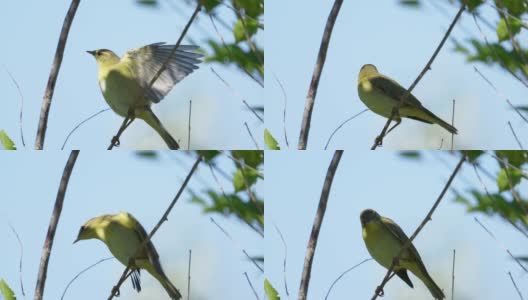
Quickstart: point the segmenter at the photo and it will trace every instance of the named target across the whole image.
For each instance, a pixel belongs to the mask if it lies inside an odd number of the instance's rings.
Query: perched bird
[[[397,106],[400,99],[405,93],[406,89],[392,79],[378,72],[377,68],[371,64],[366,64],[361,69],[358,75],[358,91],[359,97],[368,108],[375,113],[384,117],[389,118],[392,113],[393,107]],[[397,123],[391,130],[401,123],[401,116],[431,124],[437,124],[453,134],[457,134],[457,129],[448,123],[444,121],[423,106],[417,98],[410,93],[399,109],[399,115],[396,115],[393,120]]]
[[[105,243],[114,257],[118,259],[123,265],[128,266],[129,262],[148,235],[142,225],[130,214],[123,211],[114,215],[104,215],[93,218],[87,221],[80,229],[77,238],[74,243],[80,240],[93,239],[98,239]],[[144,269],[157,279],[165,289],[171,299],[178,300],[182,297],[179,291],[170,281],[165,274],[160,264],[158,254],[152,242],[150,240],[143,249],[138,254],[133,262],[132,285],[139,292],[141,289],[139,277],[140,269]]]
[[[151,109],[151,104],[160,102],[171,90],[173,86],[196,69],[202,55],[195,52],[198,48],[197,46],[183,45],[179,46],[167,65],[166,69],[154,83],[150,89],[146,90],[150,83],[169,56],[174,45],[165,45],[165,43],[155,43],[135,49],[129,50],[120,59],[113,51],[106,49],[100,49],[87,52],[95,57],[98,64],[98,81],[105,100],[115,113],[123,117],[132,116],[142,119],[160,135],[170,149],[175,150],[179,149],[179,145],[164,127]]]
[[[398,225],[392,220],[386,217],[382,217],[375,211],[371,209],[366,209],[361,213],[360,217],[362,228],[362,233],[363,239],[370,254],[377,262],[386,268],[389,269],[393,262],[393,258],[397,257],[408,237]],[[445,296],[441,288],[436,284],[427,271],[418,252],[412,243],[399,258],[398,265],[394,267],[394,273],[399,277],[413,289],[413,285],[408,275],[407,270],[409,270],[425,284],[435,299],[444,299]]]

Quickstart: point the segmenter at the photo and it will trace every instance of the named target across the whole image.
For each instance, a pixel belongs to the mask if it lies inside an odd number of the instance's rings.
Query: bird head
[[[358,75],[358,82],[362,81],[363,79],[368,78],[379,73],[378,72],[377,68],[374,65],[370,64],[366,64],[362,66]]]
[[[105,66],[112,65],[117,63],[121,60],[120,59],[113,51],[106,49],[97,49],[99,50],[88,51],[86,52],[94,56],[99,66]]]
[[[106,216],[99,216],[101,217],[96,217],[89,220],[83,225],[81,227],[78,234],[77,239],[73,242],[75,243],[78,241],[82,240],[93,239],[93,238],[100,239],[100,229],[104,228],[105,223],[109,223],[105,221],[107,220]]]
[[[360,218],[362,226],[363,227],[367,224],[371,222],[378,221],[381,219],[381,216],[375,211],[371,209],[366,209],[360,214]]]

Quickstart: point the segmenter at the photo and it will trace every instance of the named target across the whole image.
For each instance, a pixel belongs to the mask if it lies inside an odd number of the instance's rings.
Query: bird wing
[[[146,98],[152,102],[157,103],[163,99],[178,82],[198,68],[197,64],[201,62],[200,58],[204,55],[194,52],[200,47],[189,45],[180,45],[171,58],[166,68],[148,91],[146,91]],[[144,89],[148,87],[151,81],[155,76],[169,56],[174,46],[175,45],[165,45],[165,43],[155,43],[127,51],[120,60],[129,66],[136,77],[140,86]]]
[[[405,93],[407,90],[395,81],[388,77],[379,73],[375,76],[368,79],[371,81],[373,86],[392,98],[399,100]],[[418,99],[414,95],[410,94],[405,100],[404,104],[406,104],[417,107],[422,107],[422,105]]]
[[[392,220],[388,218],[384,217],[382,217],[382,223],[392,234],[395,237],[401,242],[402,246],[409,240],[408,236],[404,233],[402,229]],[[416,259],[420,262],[421,262],[421,258],[417,250],[412,243],[411,243],[409,247],[407,248],[411,253],[412,256],[416,257]]]

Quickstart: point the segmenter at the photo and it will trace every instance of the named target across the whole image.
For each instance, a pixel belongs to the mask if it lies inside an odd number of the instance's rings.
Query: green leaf
[[[265,279],[264,285],[264,289],[268,300],[280,300],[278,293],[267,279]]]
[[[400,150],[399,155],[405,158],[414,159],[420,159],[421,157],[421,153],[418,151],[401,151]]]
[[[400,0],[400,4],[406,6],[412,7],[414,8],[418,8],[420,6],[420,2],[417,0]]]
[[[14,293],[8,285],[3,279],[0,279],[0,291],[4,299],[5,300],[16,300]]]
[[[241,41],[246,41],[247,39],[246,32],[249,37],[253,36],[258,30],[259,28],[259,24],[257,20],[251,19],[245,19],[243,23],[241,19],[238,19],[234,26],[233,30],[233,34],[237,43]]]
[[[257,169],[263,164],[264,160],[264,151],[242,150],[235,150],[231,151],[231,153],[234,158],[241,160],[247,165],[255,169]],[[238,169],[241,166],[237,165]]]
[[[7,150],[16,150],[16,147],[14,143],[7,134],[4,130],[0,130],[0,142],[6,151]]]
[[[528,156],[526,151],[520,151],[502,150],[498,150],[494,153],[500,158],[505,158],[508,162],[510,164],[519,168],[521,168],[523,164],[524,164],[528,163]]]
[[[243,173],[241,169],[237,169],[237,170],[233,176],[233,185],[235,189],[236,192],[243,191],[241,190],[246,190],[246,181],[250,188],[258,179],[257,172],[253,169],[245,168]],[[244,177],[245,174],[245,179]]]
[[[510,39],[510,34],[508,30],[510,31],[512,36],[514,36],[520,32],[521,26],[520,22],[514,19],[508,19],[509,29],[504,18],[501,18],[501,19],[498,24],[496,30],[499,41],[500,42]]]
[[[265,129],[264,134],[264,139],[265,143],[269,150],[280,150],[280,147],[278,143],[268,130],[269,129]]]
[[[159,6],[159,3],[155,0],[137,0],[136,2],[141,5],[143,5],[154,8]]]
[[[158,157],[158,152],[154,151],[147,150],[143,151],[136,151],[135,154],[140,157],[142,158],[153,159],[157,159]]]
[[[509,177],[512,183],[513,188],[514,187],[519,184],[522,177],[521,176],[521,172],[517,170],[513,169],[508,169],[508,174],[508,175],[507,175],[505,169],[501,169],[497,178],[497,184],[500,192],[507,191],[505,190],[510,190],[510,184],[508,178],[509,174]]]

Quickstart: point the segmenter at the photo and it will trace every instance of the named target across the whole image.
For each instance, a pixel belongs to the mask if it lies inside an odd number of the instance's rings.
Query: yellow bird
[[[150,89],[146,90],[152,80],[168,57],[174,45],[165,45],[165,43],[155,43],[135,49],[129,50],[120,59],[113,51],[106,49],[100,49],[87,52],[95,57],[98,64],[98,81],[105,100],[115,113],[123,117],[128,117],[130,112],[135,117],[142,119],[160,135],[170,149],[175,150],[180,148],[177,142],[164,127],[151,109],[151,104],[160,102],[178,82],[198,68],[197,64],[201,62],[199,58],[203,55],[194,52],[199,47],[188,45],[179,46],[167,65],[166,69],[154,83]]]
[[[380,264],[388,270],[392,264],[394,257],[398,256],[404,244],[408,239],[407,235],[403,231],[394,221],[386,217],[382,217],[375,211],[371,209],[366,209],[361,213],[360,217],[362,228],[362,236],[368,251],[373,258]],[[444,299],[445,296],[441,288],[436,284],[427,271],[418,252],[412,243],[400,257],[398,265],[394,269],[394,273],[399,277],[413,289],[413,285],[406,270],[410,271],[424,283],[432,295],[436,299]]]
[[[130,259],[136,252],[148,235],[142,225],[130,214],[123,211],[114,215],[104,215],[93,218],[87,221],[80,229],[77,238],[74,243],[80,240],[93,239],[98,239],[105,243],[114,257],[120,261],[123,265],[127,266]],[[158,254],[152,242],[150,240],[143,249],[137,255],[133,263],[132,283],[134,288],[139,292],[141,289],[139,277],[140,273],[140,269],[144,269],[157,279],[165,289],[171,299],[178,300],[183,298],[177,288],[173,285],[165,274],[160,264]]]
[[[371,64],[366,64],[361,69],[358,75],[358,91],[359,97],[366,106],[373,112],[386,118],[390,117],[392,113],[393,107],[397,106],[400,99],[405,93],[406,89],[392,79],[378,72],[377,68]],[[444,121],[423,106],[417,98],[410,93],[399,110],[399,114],[394,117],[396,124],[391,130],[401,123],[401,117],[404,117],[431,124],[437,124],[453,134],[457,134],[457,129],[448,123]]]

